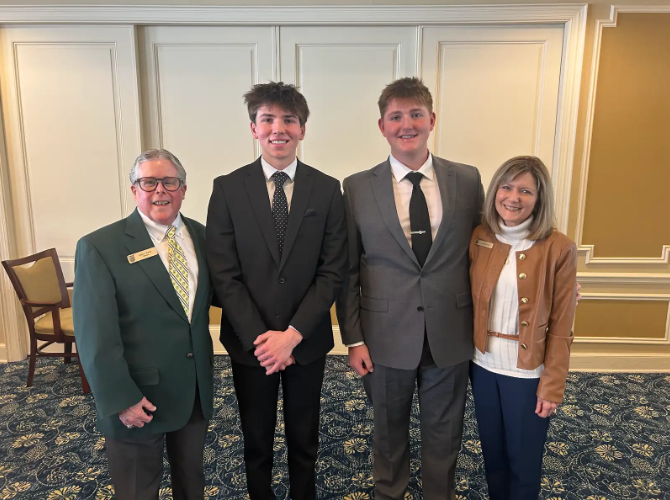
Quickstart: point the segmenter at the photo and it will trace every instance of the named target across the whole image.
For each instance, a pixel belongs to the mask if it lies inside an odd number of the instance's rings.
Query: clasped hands
[[[302,339],[302,335],[290,326],[286,331],[274,331],[270,330],[258,336],[254,343],[256,347],[254,354],[260,362],[261,366],[266,369],[266,375],[270,375],[286,368],[295,362],[292,352]]]

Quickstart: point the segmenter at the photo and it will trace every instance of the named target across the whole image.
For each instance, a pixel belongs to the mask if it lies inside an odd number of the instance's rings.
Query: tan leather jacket
[[[529,250],[516,252],[517,280],[519,303],[519,333],[518,368],[533,370],[544,362],[544,366],[536,396],[546,400],[558,403],[562,402],[569,365],[570,347],[573,340],[572,329],[576,304],[576,285],[577,253],[576,246],[567,236],[555,230],[549,237],[537,241]],[[469,249],[471,263],[470,272],[474,311],[474,341],[476,348],[483,353],[487,347],[490,303],[493,292],[511,247],[497,240],[494,234],[478,226],[473,233]]]

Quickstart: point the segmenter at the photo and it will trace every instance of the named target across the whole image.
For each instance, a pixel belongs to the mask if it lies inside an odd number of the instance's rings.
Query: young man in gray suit
[[[338,318],[343,341],[349,348],[350,365],[361,375],[374,409],[374,437],[373,441],[375,496],[378,500],[402,499],[407,488],[410,474],[409,421],[415,382],[418,386],[421,420],[423,497],[428,500],[455,498],[455,467],[461,442],[469,363],[473,350],[473,311],[469,277],[468,248],[472,231],[479,224],[484,195],[479,172],[476,168],[435,157],[428,151],[427,140],[435,124],[431,93],[418,78],[403,78],[388,85],[381,94],[379,128],[390,144],[391,154],[388,159],[370,170],[350,176],[343,183],[348,228],[350,266],[345,290],[338,302]]]

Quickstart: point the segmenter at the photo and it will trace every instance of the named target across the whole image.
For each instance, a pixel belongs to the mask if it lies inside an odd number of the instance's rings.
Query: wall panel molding
[[[666,265],[670,263],[670,245],[662,245],[660,258],[628,258],[594,257],[594,245],[586,245],[582,243],[583,234],[590,160],[592,141],[600,56],[602,45],[602,36],[604,28],[612,28],[617,26],[618,13],[655,13],[666,14],[670,13],[670,6],[656,5],[658,6],[612,5],[609,19],[597,19],[594,40],[594,44],[588,93],[587,109],[584,144],[584,152],[582,160],[579,188],[576,234],[579,253],[584,256],[586,265],[617,265],[633,269],[637,267],[641,269],[650,266]]]
[[[649,345],[661,345],[665,346],[670,345],[670,294],[636,293],[590,293],[586,292],[582,294],[582,300],[595,300],[618,301],[626,300],[637,301],[662,301],[668,303],[668,306],[666,315],[665,332],[663,337],[599,337],[575,336],[574,343],[603,344],[609,345],[618,344]]]

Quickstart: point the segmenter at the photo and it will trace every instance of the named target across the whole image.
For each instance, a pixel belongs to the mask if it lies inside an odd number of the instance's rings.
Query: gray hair
[[[136,184],[138,177],[138,172],[140,164],[144,162],[161,159],[165,159],[171,162],[177,171],[177,176],[185,187],[186,183],[186,171],[177,157],[169,151],[165,149],[151,149],[144,152],[137,157],[130,171],[129,178],[132,185]]]

